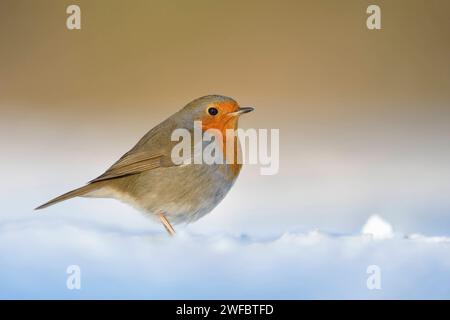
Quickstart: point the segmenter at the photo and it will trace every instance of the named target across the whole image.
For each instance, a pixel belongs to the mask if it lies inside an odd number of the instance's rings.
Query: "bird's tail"
[[[59,196],[55,198],[36,208],[34,209],[37,210],[43,209],[45,208],[65,200],[79,196],[83,196],[99,187],[94,183],[81,187],[76,189]]]

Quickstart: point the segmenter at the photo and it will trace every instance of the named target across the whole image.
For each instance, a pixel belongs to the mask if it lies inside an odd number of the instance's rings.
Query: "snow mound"
[[[377,215],[372,215],[364,225],[361,232],[365,235],[369,235],[376,239],[388,239],[394,236],[393,228],[390,223],[383,219]]]

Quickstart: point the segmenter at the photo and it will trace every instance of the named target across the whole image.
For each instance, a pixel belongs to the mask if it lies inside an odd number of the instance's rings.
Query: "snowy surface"
[[[368,220],[362,229],[362,233],[366,235],[370,235],[375,239],[385,239],[390,238],[394,236],[394,232],[392,227],[387,221],[383,220],[380,216],[376,215],[372,215]]]
[[[233,235],[226,234],[202,235],[182,228],[175,238],[170,238],[161,230],[146,230],[137,226],[123,229],[73,220],[49,220],[36,216],[32,219],[21,219],[0,224],[0,298],[59,298],[68,299],[91,298],[153,298],[212,299],[216,298],[249,299],[265,298],[270,299],[360,298],[368,299],[393,298],[450,298],[450,238],[445,236],[428,236],[419,234],[405,235],[394,233],[393,227],[379,216],[371,216],[359,234],[335,234],[318,230],[307,232],[293,231],[271,236]],[[69,290],[66,286],[67,277],[66,268],[71,265],[78,265],[81,271],[81,290]],[[368,290],[366,283],[369,276],[366,269],[373,265],[378,266],[381,273],[381,290]]]

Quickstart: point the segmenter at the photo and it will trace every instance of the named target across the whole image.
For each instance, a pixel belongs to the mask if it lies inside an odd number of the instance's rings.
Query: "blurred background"
[[[253,105],[257,111],[240,121],[243,128],[280,128],[280,173],[274,176],[260,176],[258,167],[246,166],[233,191],[216,210],[198,223],[202,230],[212,228],[246,231],[250,228],[289,228],[294,225],[331,229],[344,232],[351,231],[373,213],[381,213],[407,232],[416,230],[443,233],[450,227],[450,188],[450,78],[449,3],[445,1],[377,1],[382,10],[382,30],[371,31],[366,28],[366,9],[370,1],[154,1],[16,1],[2,0],[0,6],[0,71],[1,144],[3,151],[2,220],[30,214],[32,208],[54,196],[82,184],[101,173],[136,142],[148,130],[198,96],[215,93],[232,96],[243,105]],[[80,216],[96,201],[76,200],[59,205],[42,214],[56,215],[75,207]],[[82,16],[82,30],[66,29],[66,7],[71,4],[79,4]],[[77,201],[90,203],[85,209]]]
[[[2,182],[0,188],[0,224],[33,219],[41,221],[80,221],[124,231],[134,227],[143,231],[163,229],[131,208],[113,200],[74,199],[36,214],[32,209],[53,197],[81,185],[102,173],[151,128],[195,98],[207,94],[221,94],[233,97],[242,105],[254,106],[256,111],[241,119],[242,128],[280,128],[280,172],[275,176],[260,176],[258,166],[245,166],[234,188],[214,211],[186,229],[200,234],[278,234],[286,231],[319,229],[342,234],[358,232],[370,215],[379,214],[393,224],[396,232],[449,235],[450,221],[450,40],[450,2],[443,0],[349,1],[252,1],[163,0],[157,1],[130,1],[0,0],[0,143],[2,150]],[[381,6],[382,30],[368,30],[366,9],[371,3]],[[67,30],[66,9],[72,3],[81,7],[81,30]]]

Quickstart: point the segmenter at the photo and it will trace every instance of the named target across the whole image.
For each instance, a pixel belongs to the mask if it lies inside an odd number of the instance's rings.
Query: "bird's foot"
[[[174,229],[163,213],[160,213],[158,214],[159,218],[167,231],[171,237],[175,235],[175,231]]]

